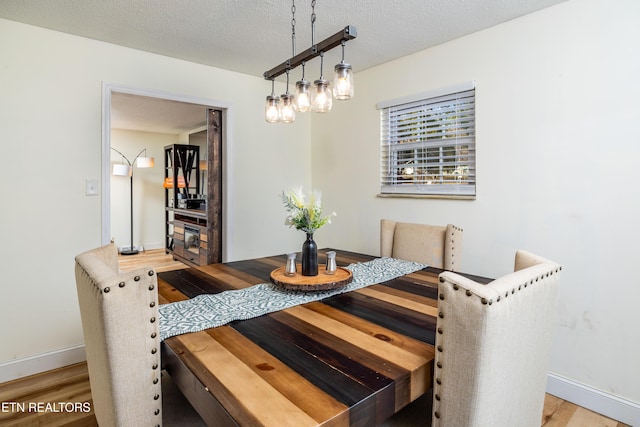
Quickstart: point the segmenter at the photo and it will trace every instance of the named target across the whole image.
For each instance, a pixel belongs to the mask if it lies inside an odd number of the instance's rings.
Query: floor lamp
[[[146,149],[141,150],[134,159],[133,161],[130,161],[124,154],[112,147],[111,148],[122,156],[123,160],[125,160],[128,164],[113,164],[113,176],[130,176],[130,248],[123,248],[120,253],[123,255],[133,255],[138,253],[138,250],[134,248],[133,239],[133,166],[134,162],[139,168],[149,168],[154,166],[154,158],[150,157],[140,157],[143,152],[146,154]]]

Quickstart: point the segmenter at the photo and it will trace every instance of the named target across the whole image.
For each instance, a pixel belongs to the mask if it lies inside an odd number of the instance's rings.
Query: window
[[[381,194],[398,194],[475,197],[475,90],[473,82],[455,88],[447,88],[431,94],[397,100],[379,104],[381,123]]]

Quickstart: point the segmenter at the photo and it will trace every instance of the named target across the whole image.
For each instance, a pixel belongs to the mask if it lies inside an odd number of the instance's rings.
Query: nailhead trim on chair
[[[159,356],[157,348],[153,347],[151,351],[151,355],[156,355],[156,361]],[[157,332],[153,331],[150,335],[155,344],[157,336]],[[156,408],[154,412],[154,416],[161,416],[161,408]],[[152,381],[152,384],[157,386],[159,382],[158,376],[155,376]],[[151,301],[148,308],[154,309],[156,305],[155,301]],[[149,319],[151,324],[156,324],[156,318],[157,317],[153,316]],[[152,366],[152,371],[157,371],[158,367],[158,363],[154,363]],[[156,394],[152,397],[154,401],[158,401],[160,398],[160,394]],[[155,274],[154,270],[149,270],[148,273],[149,277],[151,277]],[[154,291],[155,288],[153,284],[148,287],[150,292]],[[155,426],[159,427],[159,423]]]
[[[156,355],[156,361],[159,356],[157,348],[152,348],[150,353],[153,355]],[[152,379],[152,385],[158,386],[159,380],[157,376]],[[161,413],[161,408],[156,408],[154,411],[154,416],[159,416]],[[157,337],[157,333],[155,331],[150,334],[150,338],[155,341]],[[152,365],[152,371],[157,371],[159,366],[157,362]],[[152,397],[154,401],[158,401],[160,399],[160,395],[156,393]],[[156,305],[155,301],[151,301],[148,307],[154,309]],[[154,315],[150,319],[150,323],[155,324],[157,319]],[[154,270],[149,270],[147,274],[151,277],[155,274]],[[140,281],[141,277],[140,276],[136,276],[132,279],[136,282]],[[119,288],[124,288],[126,284],[123,282],[119,282]],[[148,287],[148,291],[153,291],[155,288],[153,284]],[[110,290],[107,286],[103,291],[107,294]],[[159,423],[155,425],[159,427]]]
[[[532,278],[529,283],[524,283],[524,289],[529,284],[533,285],[537,280],[543,279],[561,271],[562,267],[561,266],[552,271],[549,271],[535,278],[535,282]],[[440,360],[436,360],[436,367],[440,370],[436,374],[435,382],[438,386],[442,385],[441,375],[443,366]],[[488,300],[484,297],[479,300],[484,305],[492,305],[493,300]],[[436,359],[438,358],[438,353],[443,353],[444,349],[442,345],[438,345],[437,348]],[[440,419],[440,413],[435,409],[437,409],[434,405],[434,415],[436,419]],[[434,387],[434,396],[436,401],[440,402],[440,397]],[[438,317],[443,320],[446,314],[439,309]],[[456,291],[460,289],[459,284],[452,284],[452,289]],[[442,327],[438,327],[437,330],[438,334],[443,335],[444,331]],[[471,291],[466,289],[466,295],[469,296],[476,295]],[[439,283],[445,283],[446,281],[443,277],[439,277]],[[443,294],[439,293],[439,299],[444,300],[445,298]],[[517,290],[521,291],[523,289],[523,285],[519,285]],[[499,295],[495,301],[499,303],[501,299]],[[511,294],[515,293],[516,289],[515,288],[511,290]],[[505,294],[505,299],[509,294],[508,290]]]
[[[520,291],[529,286],[527,285],[532,285],[542,279],[549,277],[555,273],[559,273],[562,269],[562,267],[559,267],[553,271],[547,272],[536,278],[529,281],[529,282],[522,285],[518,286],[517,290]],[[483,305],[492,305],[493,301],[492,299],[488,300],[484,297],[480,300]],[[472,291],[466,290],[465,292],[468,297],[475,295]],[[452,284],[452,288],[457,291],[459,288],[459,284]],[[439,279],[439,283],[444,283],[445,279],[441,276]],[[439,299],[444,301],[444,295],[439,294]],[[496,302],[502,301],[501,300],[500,296],[497,296]],[[440,311],[439,315],[442,319],[444,314]],[[516,289],[515,288],[511,290],[511,294],[515,293]],[[508,290],[505,294],[505,297],[508,297],[509,293]]]
[[[159,356],[157,348],[151,348],[151,354],[155,356],[155,363],[152,364],[152,371],[157,371],[159,366],[158,361]],[[111,291],[110,287],[106,287],[101,290],[95,281],[91,280],[94,286],[99,292],[107,294]],[[152,384],[157,387],[159,382],[158,376],[157,376],[152,379]],[[156,408],[154,411],[154,416],[161,416],[161,408]],[[155,331],[150,334],[150,338],[155,341],[157,337],[157,333]],[[153,401],[158,401],[161,396],[157,393],[153,395]],[[150,319],[150,324],[156,324],[156,317],[153,315]],[[118,284],[118,288],[124,288],[127,284],[123,281]],[[156,305],[155,301],[151,301],[148,307],[153,309]],[[152,269],[146,274],[151,277],[156,273]],[[141,280],[141,276],[136,276],[132,279],[136,282]],[[150,292],[155,289],[154,285],[150,285],[148,288]],[[89,275],[83,267],[84,274]],[[154,424],[158,427],[161,425],[159,424]]]
[[[152,379],[152,384],[157,386],[159,382],[158,376]],[[157,333],[155,331],[150,334],[150,338],[154,340],[154,342],[157,337]],[[156,408],[153,415],[158,416],[162,413],[160,408]],[[152,365],[152,370],[155,371],[158,369],[159,365],[157,362]],[[158,354],[157,348],[151,348],[151,354],[154,355]],[[153,396],[153,400],[157,401],[160,399],[160,395],[156,393]],[[156,305],[155,301],[151,301],[148,308],[154,308]],[[150,323],[152,324],[156,323],[156,317],[152,316],[150,319]],[[126,285],[125,281],[118,284],[119,288],[124,288]],[[151,277],[155,274],[154,270],[149,270],[147,274]],[[136,282],[141,280],[141,276],[136,276],[132,279]],[[105,293],[109,293],[111,288],[105,287],[103,291]],[[149,291],[153,291],[155,289],[154,285],[150,285],[148,288]],[[155,357],[157,361],[159,355]],[[159,427],[159,423],[155,425]],[[94,283],[97,289],[97,284]]]
[[[451,271],[454,271],[455,262],[456,256],[455,258],[456,253],[455,248],[454,242],[455,244],[455,240],[454,238],[455,234],[453,231],[451,234],[451,244],[452,242],[451,251]],[[462,232],[463,232],[463,229],[452,224],[452,228],[457,231]]]

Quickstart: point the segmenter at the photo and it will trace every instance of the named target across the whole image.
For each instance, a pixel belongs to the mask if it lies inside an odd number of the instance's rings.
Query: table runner
[[[345,267],[353,272],[353,281],[346,286],[335,290],[306,292],[283,290],[270,283],[262,283],[243,289],[226,291],[216,294],[204,294],[188,300],[164,304],[159,307],[160,335],[161,340],[180,334],[199,331],[224,325],[235,320],[245,320],[310,302],[318,301],[332,296],[380,283],[423,269],[426,265],[398,259],[384,257],[365,262],[351,264]]]

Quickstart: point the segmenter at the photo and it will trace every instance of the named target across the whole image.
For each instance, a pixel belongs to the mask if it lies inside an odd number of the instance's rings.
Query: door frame
[[[229,172],[228,172],[231,155],[231,128],[230,124],[232,115],[231,105],[227,102],[185,95],[173,94],[162,91],[126,86],[103,82],[102,111],[102,136],[101,147],[102,151],[101,184],[102,191],[101,200],[101,244],[109,244],[111,232],[110,225],[110,182],[111,176],[110,169],[111,147],[111,98],[113,93],[119,93],[181,102],[200,105],[222,111],[222,237],[222,262],[228,261],[232,252],[228,237],[231,226],[230,222],[232,218],[228,210],[231,205]]]

